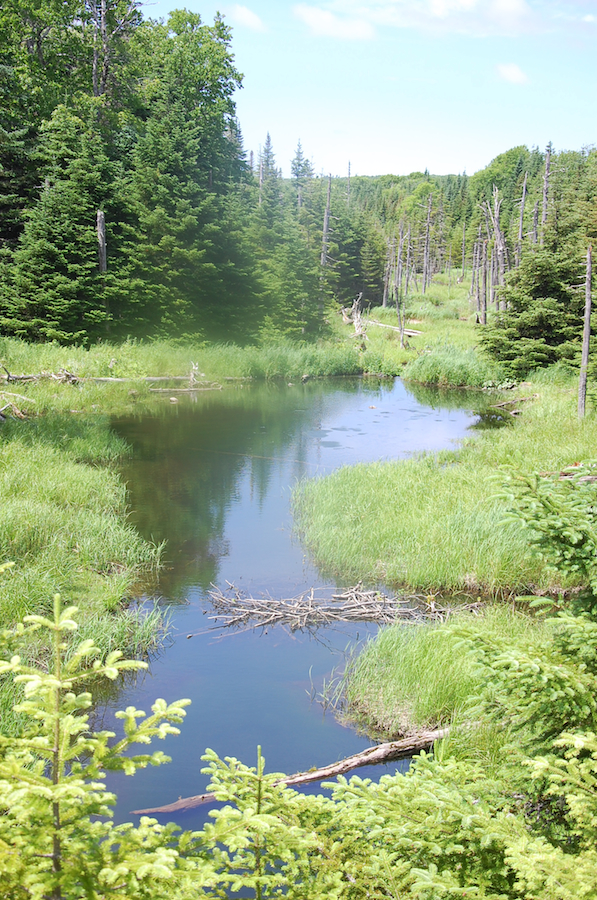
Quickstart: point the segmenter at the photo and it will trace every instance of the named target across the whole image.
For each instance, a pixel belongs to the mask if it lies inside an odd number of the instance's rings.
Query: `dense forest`
[[[230,30],[221,17],[209,25],[187,9],[172,12],[167,23],[143,19],[135,0],[70,0],[66,3],[10,0],[0,14],[0,211],[0,327],[6,335],[81,344],[130,336],[248,341],[321,336],[330,310],[362,293],[365,302],[383,305],[426,290],[434,273],[448,268],[474,273],[470,293],[476,298],[478,322],[487,322],[487,309],[515,310],[517,294],[555,298],[549,310],[524,325],[531,335],[569,301],[580,272],[580,259],[597,228],[597,154],[591,150],[561,153],[516,146],[473,175],[434,176],[425,171],[402,176],[318,178],[299,141],[288,180],[281,177],[269,133],[257,158],[245,152],[232,96],[243,80],[234,63]],[[502,321],[502,331],[488,330],[489,351],[508,357],[506,332],[521,325]],[[556,360],[560,351],[528,346],[530,364]],[[515,286],[507,304],[506,280]],[[507,276],[522,264],[521,274]]]

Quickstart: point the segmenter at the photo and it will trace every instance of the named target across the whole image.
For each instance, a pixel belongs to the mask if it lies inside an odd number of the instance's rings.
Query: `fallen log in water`
[[[360,767],[385,763],[409,757],[423,750],[429,749],[435,742],[447,736],[450,728],[443,728],[423,732],[410,737],[373,746],[340,761],[320,768],[287,776],[275,782],[276,785],[298,786],[342,775]],[[214,793],[205,793],[185,798],[180,798],[175,802],[159,807],[134,810],[130,814],[142,815],[177,812],[192,809],[207,803],[216,802],[217,798]]]
[[[153,393],[194,393],[204,391],[222,390],[223,389],[221,384],[213,382],[197,382],[192,386],[184,388],[154,388],[150,387],[149,391]]]
[[[277,599],[267,596],[255,598],[244,594],[230,584],[227,593],[215,586],[208,593],[215,614],[205,613],[213,623],[213,629],[248,627],[264,627],[277,624],[291,627],[291,631],[341,622],[375,622],[383,624],[394,624],[400,622],[444,621],[457,611],[477,612],[483,605],[481,601],[450,607],[439,606],[433,597],[418,595],[391,598],[375,590],[364,590],[361,583],[341,593],[332,595],[331,600],[316,601],[314,588],[291,599]],[[195,636],[189,633],[188,638]]]

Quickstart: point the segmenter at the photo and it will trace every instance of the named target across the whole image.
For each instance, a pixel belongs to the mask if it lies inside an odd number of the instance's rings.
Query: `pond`
[[[346,647],[376,632],[373,624],[319,629],[315,635],[274,628],[232,632],[210,631],[208,590],[213,583],[225,589],[227,582],[253,595],[288,598],[312,587],[324,589],[323,597],[346,585],[318,570],[293,531],[290,499],[296,479],[325,475],[340,466],[365,461],[403,458],[419,451],[435,451],[451,446],[479,421],[479,405],[488,402],[479,394],[407,388],[400,380],[330,379],[294,385],[238,385],[219,392],[182,396],[176,405],[166,400],[153,415],[114,420],[114,429],[131,444],[134,453],[122,470],[130,492],[131,521],[147,539],[167,542],[159,592],[171,615],[172,637],[145,674],[121,690],[117,700],[102,711],[103,727],[115,728],[114,711],[132,704],[148,712],[154,698],[193,700],[179,735],[155,745],[173,758],[171,764],[141,771],[133,779],[120,774],[109,776],[108,787],[119,795],[115,821],[131,820],[130,810],[165,804],[206,790],[207,780],[200,770],[205,747],[254,765],[261,744],[268,771],[296,772],[327,764],[363,749],[372,742],[322,712],[311,696],[335,667],[342,667]],[[159,817],[192,829],[205,820],[210,807]],[[358,770],[358,774],[375,778],[404,764]]]

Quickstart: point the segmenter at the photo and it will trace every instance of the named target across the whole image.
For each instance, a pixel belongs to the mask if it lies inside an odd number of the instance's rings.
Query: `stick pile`
[[[391,598],[375,590],[364,590],[360,583],[342,593],[332,595],[331,600],[316,601],[314,588],[291,599],[275,599],[268,596],[257,598],[247,596],[230,584],[226,592],[215,586],[208,593],[215,614],[207,616],[214,623],[213,628],[262,627],[277,624],[288,626],[291,631],[340,622],[377,622],[381,624],[390,624],[407,621],[420,622],[426,620],[443,621],[456,611],[475,611],[482,605],[479,601],[454,608],[438,606],[433,598],[416,595],[399,598]]]

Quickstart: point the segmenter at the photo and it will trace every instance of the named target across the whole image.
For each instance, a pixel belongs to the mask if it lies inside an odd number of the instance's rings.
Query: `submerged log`
[[[297,786],[339,776],[364,766],[381,764],[407,758],[423,750],[429,749],[435,742],[447,736],[449,732],[449,727],[427,731],[399,740],[373,746],[337,762],[320,768],[287,776],[275,782],[276,785]],[[177,812],[192,809],[207,803],[216,802],[218,797],[213,793],[206,793],[185,798],[181,798],[174,802],[160,807],[149,808],[131,811],[131,814],[142,815]]]

